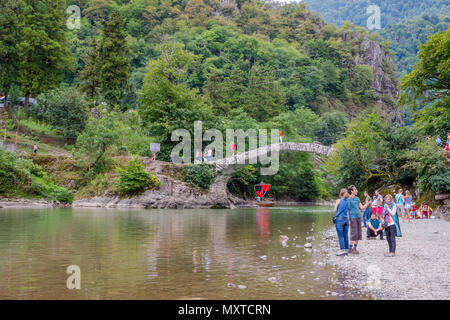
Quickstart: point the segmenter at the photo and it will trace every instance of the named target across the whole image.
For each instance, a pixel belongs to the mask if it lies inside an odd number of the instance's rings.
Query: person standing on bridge
[[[208,149],[207,153],[208,155],[208,162],[211,162],[213,159],[213,153],[211,149]]]
[[[233,141],[230,146],[231,148],[231,155],[234,156],[236,152],[236,145]]]
[[[279,135],[280,143],[284,142],[283,141],[283,136],[284,134],[282,129],[281,128]]]

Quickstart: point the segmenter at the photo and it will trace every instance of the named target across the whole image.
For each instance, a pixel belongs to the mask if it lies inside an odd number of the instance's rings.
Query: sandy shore
[[[401,222],[402,237],[397,239],[396,257],[391,258],[383,256],[388,250],[387,240],[366,240],[366,228],[363,228],[363,239],[358,245],[359,255],[350,255],[342,257],[335,256],[338,249],[337,236],[334,228],[326,231],[324,235],[328,240],[325,248],[328,254],[328,259],[330,263],[337,266],[340,271],[348,275],[344,281],[343,285],[359,289],[377,299],[450,299],[450,222],[440,219],[432,219],[428,220],[414,220],[410,224]]]

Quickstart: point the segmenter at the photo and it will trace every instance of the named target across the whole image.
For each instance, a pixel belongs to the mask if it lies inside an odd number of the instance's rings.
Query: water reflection
[[[256,215],[257,226],[260,242],[263,244],[269,244],[270,230],[269,209],[260,207],[260,208],[255,209],[257,210]]]
[[[318,250],[305,249],[301,246],[307,242],[313,243],[313,248],[318,247],[322,239],[316,235],[330,226],[330,213],[328,209],[312,208],[270,208],[227,210],[122,210],[84,209],[6,210],[0,211],[0,298],[5,299],[206,299],[317,299],[324,298],[324,292],[337,290],[335,283],[337,276],[333,276],[334,269],[325,263]],[[81,269],[82,279],[81,290],[67,290],[66,285],[67,276],[65,272],[68,265],[78,265]],[[281,234],[288,237],[285,248],[278,240]],[[347,296],[358,294],[342,288],[342,295]]]

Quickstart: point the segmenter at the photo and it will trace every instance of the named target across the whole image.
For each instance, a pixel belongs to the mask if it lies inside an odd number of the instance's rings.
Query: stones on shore
[[[285,235],[280,235],[279,237],[279,241],[280,241],[283,247],[288,247],[287,242],[289,239],[289,237]]]
[[[248,288],[244,285],[237,285],[233,283],[229,283],[228,282],[227,287],[232,288],[245,289]]]
[[[267,260],[267,255],[264,255],[259,257],[263,260]]]
[[[305,293],[305,291],[304,293],[301,289],[297,289],[297,292],[302,295],[306,294]]]
[[[43,208],[60,207],[64,207],[69,206],[71,205],[60,204],[59,202],[55,201],[49,201],[42,199],[33,200],[25,199],[12,199],[2,198],[0,201],[0,208]]]
[[[339,275],[337,282],[342,286],[376,299],[423,299],[423,295],[430,299],[448,299],[449,295],[447,285],[450,274],[450,269],[441,267],[449,264],[450,258],[450,252],[447,247],[450,242],[450,224],[445,221],[428,220],[424,219],[410,224],[401,221],[401,228],[404,236],[396,239],[397,243],[397,253],[396,258],[390,259],[381,258],[386,251],[386,245],[381,241],[368,241],[364,238],[358,247],[360,253],[357,258],[343,259],[334,256],[338,241],[331,243],[324,249],[328,254],[329,263],[336,266],[336,270]],[[393,274],[382,270],[396,270]],[[330,233],[335,231],[330,229]],[[329,235],[327,231],[324,235]]]
[[[304,246],[304,248],[312,248],[312,244],[310,243],[305,243]]]

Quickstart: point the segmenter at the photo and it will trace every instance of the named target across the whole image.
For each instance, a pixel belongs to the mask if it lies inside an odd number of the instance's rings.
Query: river
[[[63,208],[53,209],[0,209],[0,299],[354,299],[369,298],[354,290],[339,286],[343,276],[334,267],[328,264],[320,246],[325,240],[321,235],[324,230],[332,227],[330,207],[281,207],[277,208],[243,209],[228,210],[220,209],[150,210],[82,209]],[[80,266],[81,289],[68,290],[66,283],[68,276],[66,270],[69,265]],[[280,234],[290,238],[285,244],[280,241]],[[302,247],[307,242],[312,243],[312,249]]]

